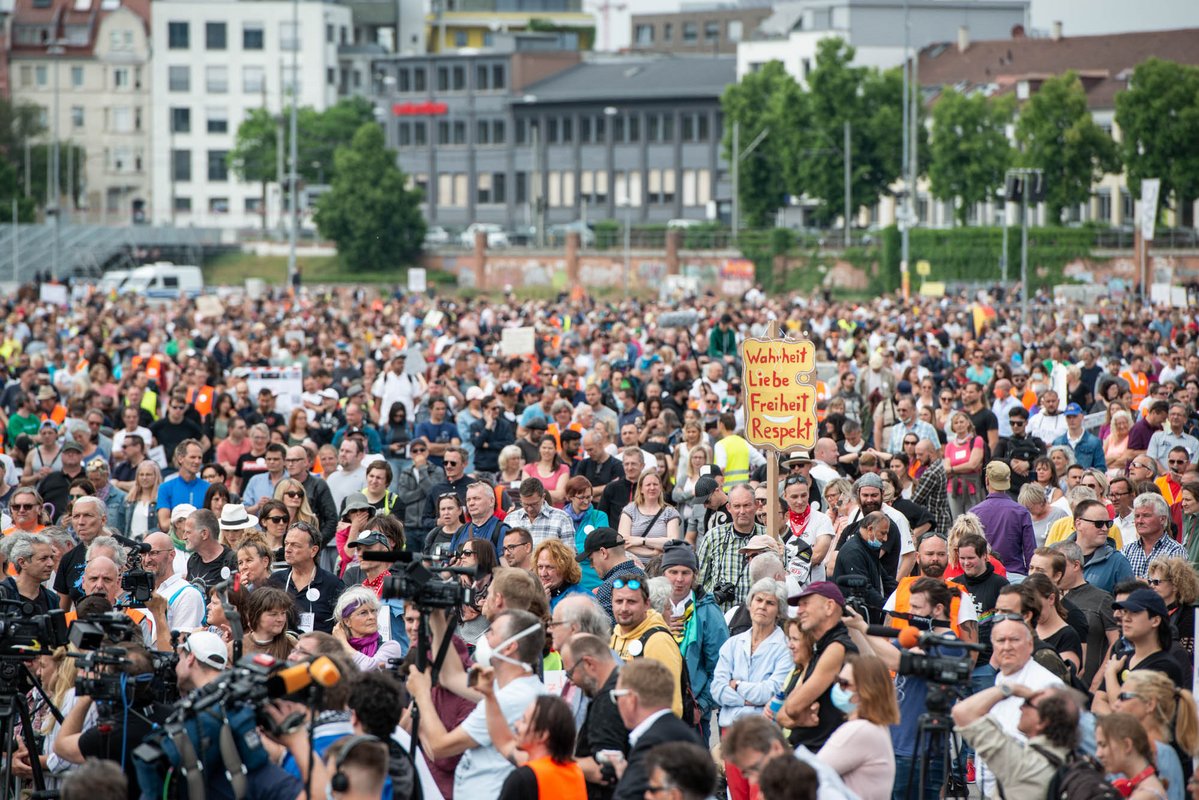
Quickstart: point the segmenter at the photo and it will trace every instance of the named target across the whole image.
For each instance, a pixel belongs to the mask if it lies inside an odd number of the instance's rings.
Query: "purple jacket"
[[[1031,559],[1037,546],[1030,512],[1023,506],[1013,500],[1004,492],[993,492],[970,510],[982,521],[986,538],[993,552],[1008,571],[1021,575],[1028,575]]]

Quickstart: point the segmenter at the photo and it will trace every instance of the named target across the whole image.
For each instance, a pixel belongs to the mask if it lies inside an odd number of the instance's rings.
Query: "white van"
[[[152,299],[174,300],[183,295],[195,297],[202,293],[204,287],[202,273],[198,266],[175,265],[166,261],[134,268],[121,285],[119,291],[123,294],[128,293],[139,294]]]
[[[119,291],[122,284],[130,275],[130,270],[110,270],[102,275],[97,285],[100,291],[106,294],[115,291]]]

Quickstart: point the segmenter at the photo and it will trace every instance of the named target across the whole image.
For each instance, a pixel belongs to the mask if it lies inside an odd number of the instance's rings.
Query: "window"
[[[243,69],[243,91],[248,94],[252,93],[257,94],[264,91],[265,72],[263,67],[259,66],[245,66]]]
[[[506,144],[506,124],[504,120],[493,120],[492,125],[492,136],[491,140],[493,144],[499,145]]]
[[[191,180],[192,173],[191,166],[191,151],[188,149],[174,149],[172,153],[173,181],[181,182],[187,182]]]
[[[225,22],[207,22],[205,28],[205,33],[206,49],[219,51],[227,49],[227,27]]]
[[[425,67],[417,67],[412,70],[413,88],[413,92],[425,92],[427,89],[427,75]]]
[[[673,23],[664,23],[662,30],[662,40],[665,42],[669,42],[673,40]]]
[[[228,133],[228,112],[226,108],[222,107],[208,107],[206,110],[206,128],[208,133]]]
[[[337,84],[337,74],[336,69],[332,67],[328,67],[326,71],[326,83],[331,86]]]
[[[682,37],[684,42],[693,43],[697,41],[698,37],[698,27],[696,22],[684,22],[682,28]]]
[[[640,141],[640,116],[632,113],[628,118],[628,142],[635,143]]]
[[[621,116],[616,116],[612,118],[612,138],[614,143],[624,143],[626,140],[626,125],[625,117]]]
[[[726,38],[732,43],[740,42],[743,36],[743,22],[740,20],[729,20],[727,24],[726,33]]]
[[[209,212],[216,214],[225,214],[229,212],[229,199],[226,197],[214,197],[209,199]]]
[[[481,64],[476,66],[475,91],[488,91],[490,83],[490,72],[487,66]]]
[[[209,181],[228,181],[228,150],[208,150],[208,161],[207,176]]]
[[[443,93],[449,91],[450,80],[448,67],[443,66],[437,68],[437,91]]]
[[[1132,195],[1128,189],[1120,189],[1122,213],[1121,216],[1123,221],[1127,223],[1131,222],[1135,223],[1136,219],[1134,211],[1134,200]]]
[[[400,93],[407,93],[411,91],[411,72],[407,69],[397,69],[396,81],[397,91]]]
[[[192,209],[191,197],[175,197],[173,206],[175,212],[182,213],[190,213]]]
[[[697,119],[696,132],[698,142],[707,142],[709,139],[709,117],[705,113],[696,114]]]
[[[242,45],[244,50],[258,51],[264,49],[265,41],[265,34],[263,22],[248,22],[243,24],[243,40]]]
[[[651,46],[654,42],[654,26],[649,24],[638,24],[635,26],[634,41],[637,45],[644,46]]]
[[[524,119],[516,119],[515,140],[515,144],[524,144],[528,143],[529,135],[529,122]]]
[[[482,173],[477,175],[476,184],[476,203],[481,205],[490,204],[496,202],[493,198],[494,175],[490,173]]]
[[[71,84],[74,89],[82,88],[84,83],[84,68],[81,66],[71,66]]]
[[[593,129],[592,122],[592,117],[585,115],[579,119],[579,143],[588,144],[592,142],[592,133]]]
[[[114,68],[112,73],[113,87],[119,89],[129,87],[129,69],[124,67]]]
[[[646,115],[646,142],[653,143],[660,141],[660,118],[658,114],[651,114]]]
[[[706,42],[715,42],[719,40],[720,36],[720,23],[717,21],[706,21],[704,24],[704,37]]]
[[[523,204],[528,202],[528,174],[524,172],[516,172],[514,176],[514,201],[518,204]]]
[[[334,44],[336,41],[336,35],[335,26],[331,24],[326,24],[325,38],[327,44]]]
[[[506,88],[506,71],[504,66],[500,64],[492,65],[492,71],[491,88],[494,90],[502,90]]]
[[[485,120],[478,120],[476,128],[476,136],[475,143],[481,145],[485,145],[490,144],[490,136],[491,130],[489,121]]]
[[[441,120],[443,121],[438,121],[437,128],[437,144],[442,145],[446,145],[450,143],[450,125],[448,121]]]
[[[1096,196],[1097,206],[1096,221],[1110,224],[1112,216],[1112,198],[1111,191],[1107,189],[1101,189]]]
[[[20,85],[23,87],[30,87],[33,83],[33,68],[28,65],[22,65],[19,70],[20,78]]]
[[[261,214],[263,209],[262,197],[246,197],[244,203],[245,211],[248,213]]]
[[[411,146],[411,139],[412,135],[411,124],[406,122],[402,122],[397,125],[397,145],[402,148]]]
[[[71,111],[71,123],[73,128],[80,129],[84,127],[84,109],[80,106],[72,106]]]
[[[225,66],[208,66],[206,69],[206,89],[209,94],[222,94],[228,92],[228,68]]]
[[[464,67],[460,66],[454,66],[452,70],[452,87],[454,91],[464,91],[466,88],[466,72]]]
[[[465,121],[453,121],[453,145],[463,145],[467,144],[466,138],[466,125]]]
[[[133,117],[131,108],[127,107],[115,107],[110,110],[110,130],[117,133],[129,133],[133,131]]]
[[[547,144],[557,144],[559,141],[559,120],[555,117],[549,117],[546,121],[546,140]]]
[[[454,31],[454,43],[455,47],[466,47],[468,43],[468,36],[466,31]]]
[[[170,109],[170,121],[172,133],[189,133],[191,130],[191,119],[190,108],[184,107],[174,107]]]
[[[45,87],[48,83],[48,69],[46,65],[37,65],[35,68],[36,83],[38,87]]]
[[[168,24],[168,48],[173,50],[184,49],[189,49],[190,45],[190,32],[189,23],[185,21],[170,21]]]
[[[572,143],[574,139],[573,132],[573,117],[564,117],[561,121],[561,141],[566,144]]]
[[[669,112],[662,115],[662,130],[661,141],[668,143],[674,141],[674,123],[675,119],[673,113]]]
[[[298,49],[301,30],[298,25],[293,25],[291,21],[282,21],[280,24],[280,49],[284,51],[292,51]]]
[[[418,121],[413,124],[413,142],[415,146],[425,146],[428,142],[427,123],[423,121]]]
[[[188,66],[184,65],[174,65],[168,67],[168,83],[169,91],[174,92],[186,92],[190,91],[190,70]]]

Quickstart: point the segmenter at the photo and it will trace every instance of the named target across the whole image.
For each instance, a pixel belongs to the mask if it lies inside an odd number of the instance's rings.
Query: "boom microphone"
[[[360,559],[364,561],[378,561],[411,563],[415,558],[423,556],[423,554],[415,554],[409,551],[365,551],[358,554]]]
[[[273,697],[280,697],[293,694],[313,684],[326,688],[333,686],[340,680],[340,673],[334,662],[326,656],[322,656],[309,663],[303,663],[283,668],[269,677],[266,682],[268,694]]]
[[[111,537],[127,548],[135,551],[139,553],[144,554],[151,552],[152,548],[148,543],[142,542],[123,536],[115,534]]]

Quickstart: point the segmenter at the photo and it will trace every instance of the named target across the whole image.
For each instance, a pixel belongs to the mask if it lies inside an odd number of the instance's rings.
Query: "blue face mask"
[[[851,700],[852,695],[838,684],[833,684],[831,691],[831,700],[834,706],[839,710],[848,715],[856,711],[858,705]]]
[[[881,550],[883,543],[881,540],[867,540],[863,539],[867,547],[873,550]]]

